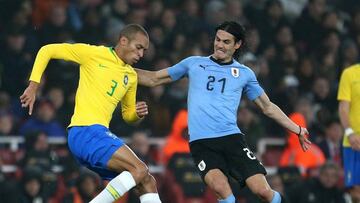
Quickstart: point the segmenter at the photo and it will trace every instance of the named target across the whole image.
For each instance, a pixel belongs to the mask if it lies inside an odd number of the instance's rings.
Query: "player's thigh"
[[[94,171],[100,175],[103,179],[110,180],[114,178],[119,174],[124,171],[129,171],[132,175],[136,183],[140,183],[149,175],[147,166],[134,154],[128,146],[124,144],[111,154],[111,157],[108,159],[104,159],[104,163],[108,165],[105,167],[99,167],[92,165],[86,167]]]
[[[68,143],[69,147],[71,151],[77,160],[82,164],[88,167],[97,168],[102,168],[106,169],[108,161],[110,160],[112,156],[118,149],[124,145],[123,141],[115,135],[109,131],[109,129],[104,126],[100,125],[92,125],[90,126],[77,126],[69,128]]]
[[[110,132],[108,128],[100,125],[93,125],[91,126],[73,127],[69,130],[68,143],[70,149],[79,163],[98,173],[103,179],[111,179],[115,177],[124,170],[133,171],[140,171],[140,173],[147,170],[146,165],[142,163],[132,151],[125,144],[122,139]]]
[[[204,182],[206,182],[205,177],[208,173],[210,171],[214,169],[217,169],[221,171],[226,176],[228,173],[228,168],[225,161],[224,157],[222,156],[222,152],[217,148],[216,143],[217,138],[213,138],[215,139],[207,139],[194,141],[190,143],[190,149],[192,157],[196,167],[198,170]]]
[[[114,171],[119,172],[121,172],[125,170],[129,171],[138,170],[138,169],[143,170],[147,170],[147,167],[127,145],[123,145],[114,152],[111,157],[107,164],[107,168]]]
[[[263,176],[266,175],[266,170],[260,162],[247,145],[245,140],[244,135],[238,134],[234,134],[236,135],[227,136],[225,142],[226,148],[226,161],[229,166],[230,175],[234,178],[239,182],[241,186],[245,186],[246,182],[245,181],[250,177],[259,174]]]

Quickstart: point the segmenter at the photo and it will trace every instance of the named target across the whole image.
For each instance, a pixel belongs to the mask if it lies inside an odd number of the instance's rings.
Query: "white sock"
[[[120,198],[125,193],[135,186],[136,184],[134,179],[131,174],[127,171],[124,171],[109,182],[105,189],[98,194],[90,203],[111,203],[116,200]]]
[[[140,202],[143,203],[161,203],[161,201],[159,197],[158,193],[147,193],[140,196]]]

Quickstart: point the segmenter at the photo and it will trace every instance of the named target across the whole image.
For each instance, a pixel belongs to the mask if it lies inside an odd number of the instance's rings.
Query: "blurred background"
[[[270,185],[289,199],[291,203],[302,202],[342,203],[348,200],[347,192],[343,185],[341,146],[343,130],[338,118],[336,97],[339,77],[343,69],[359,61],[360,35],[360,1],[355,0],[50,0],[0,0],[0,202],[67,203],[87,202],[107,185],[97,175],[77,164],[67,149],[66,132],[74,107],[74,97],[78,82],[79,71],[77,64],[56,60],[51,61],[43,77],[33,116],[29,117],[26,109],[22,109],[18,98],[25,89],[36,54],[40,47],[48,43],[77,42],[109,46],[115,46],[119,32],[127,23],[137,23],[143,25],[150,35],[150,47],[141,61],[135,67],[151,70],[166,68],[191,55],[207,56],[211,54],[215,26],[226,20],[234,20],[244,25],[248,33],[238,61],[254,69],[260,83],[271,99],[276,104],[297,123],[308,127],[313,145],[306,154],[299,149],[296,135],[290,133],[266,117],[245,98],[241,102],[238,113],[238,125],[245,134],[248,144],[267,169]],[[160,196],[164,203],[208,203],[217,202],[216,198],[203,184],[191,160],[187,143],[187,82],[185,79],[170,85],[151,88],[139,87],[138,99],[148,103],[150,113],[139,126],[128,126],[122,121],[119,109],[115,111],[110,127],[113,133],[124,139],[140,158],[144,160],[157,180]],[[234,192],[240,203],[260,202],[246,189],[242,189],[233,181]],[[117,202],[139,203],[139,199],[130,192]]]

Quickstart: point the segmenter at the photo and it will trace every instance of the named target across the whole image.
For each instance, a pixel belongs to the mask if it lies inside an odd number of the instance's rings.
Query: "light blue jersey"
[[[224,136],[241,132],[237,125],[237,112],[243,91],[249,99],[253,100],[260,96],[264,91],[259,84],[253,71],[249,68],[241,64],[234,60],[226,64],[218,64],[215,59],[211,57],[205,57],[193,56],[185,59],[169,68],[168,72],[173,81],[177,80],[183,77],[189,77],[188,108],[188,124],[189,128],[190,142],[201,139],[208,138],[214,138]]]

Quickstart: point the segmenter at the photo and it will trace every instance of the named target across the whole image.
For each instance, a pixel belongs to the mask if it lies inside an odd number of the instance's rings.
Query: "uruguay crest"
[[[200,171],[204,171],[206,167],[206,165],[203,159],[198,165],[198,169],[199,167]]]
[[[231,68],[231,72],[232,76],[236,78],[239,77],[240,73],[239,75],[239,69],[237,68]]]

